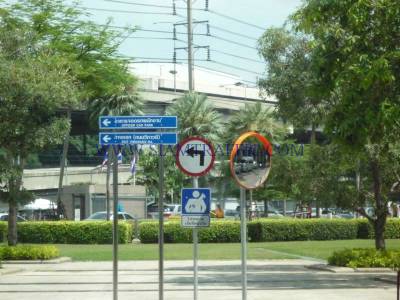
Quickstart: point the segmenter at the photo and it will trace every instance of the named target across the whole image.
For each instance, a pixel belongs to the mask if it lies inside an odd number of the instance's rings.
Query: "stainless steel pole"
[[[241,187],[240,190],[240,204],[241,232],[241,260],[242,294],[242,300],[246,300],[247,298],[247,241],[246,208],[246,191],[245,189]]]
[[[197,228],[193,228],[193,260],[194,280],[194,300],[198,300],[198,230]],[[198,188],[198,178],[194,176],[193,181],[193,188]]]
[[[192,0],[187,0],[187,24],[188,44],[188,74],[189,92],[193,91],[194,87],[193,86],[193,44],[192,23]]]
[[[111,147],[109,155],[111,154],[113,158],[114,165],[113,166],[113,198],[114,196],[113,203],[113,300],[118,300],[118,159],[113,146]]]
[[[164,191],[164,162],[163,145],[160,145],[159,148],[159,201],[158,205],[159,221],[159,300],[164,300],[164,219],[163,215],[164,209],[164,195],[163,197]]]

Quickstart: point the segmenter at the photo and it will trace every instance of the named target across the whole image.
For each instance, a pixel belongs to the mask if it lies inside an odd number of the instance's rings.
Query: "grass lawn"
[[[248,259],[275,259],[296,258],[292,256],[285,255],[285,253],[322,259],[326,259],[334,251],[346,248],[374,248],[374,240],[340,240],[336,241],[305,241],[281,242],[248,243]],[[60,249],[61,255],[70,257],[74,260],[81,261],[93,261],[112,260],[112,245],[55,245]],[[199,253],[200,259],[206,260],[221,259],[227,260],[240,259],[240,244],[215,244],[199,244]],[[158,259],[158,244],[125,244],[119,246],[119,260],[154,260]],[[192,244],[164,244],[165,260],[183,260],[192,259]],[[388,249],[396,249],[400,250],[400,239],[386,241]]]

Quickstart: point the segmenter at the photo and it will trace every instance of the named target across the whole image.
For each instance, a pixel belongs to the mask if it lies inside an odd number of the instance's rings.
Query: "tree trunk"
[[[287,208],[286,204],[286,200],[287,199],[283,200],[283,215],[286,216],[286,212]]]
[[[17,244],[17,217],[17,204],[15,200],[16,199],[10,199],[9,202],[9,209],[8,228],[8,245],[11,246],[16,246]]]
[[[9,203],[8,226],[8,246],[17,246],[17,210],[18,206],[17,199],[18,199],[22,184],[22,180],[24,165],[25,160],[18,157],[15,159],[13,159],[14,168],[18,169],[18,173],[17,177],[13,178],[14,179],[9,180],[9,197],[8,201]]]
[[[384,234],[386,221],[386,217],[384,218],[379,218],[374,222],[375,240],[375,246],[377,250],[385,250],[386,247],[385,242]]]
[[[376,208],[376,220],[374,221],[375,241],[375,245],[377,250],[385,250],[385,243],[384,234],[386,222],[387,214],[387,209],[386,204],[382,196],[381,173],[379,164],[377,160],[373,158],[370,162],[371,170],[372,174],[374,195]]]
[[[70,132],[68,132],[65,137],[64,140],[62,156],[60,164],[60,169],[59,180],[57,196],[57,213],[59,217],[63,216],[63,218],[67,218],[65,208],[61,200],[61,198],[63,187],[63,182],[65,167],[67,156],[69,145]],[[71,111],[69,108],[67,111],[67,117],[70,121],[71,119]]]

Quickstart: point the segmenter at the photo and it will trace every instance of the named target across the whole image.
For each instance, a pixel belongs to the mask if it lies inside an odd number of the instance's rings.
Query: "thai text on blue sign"
[[[183,227],[189,227],[193,228],[200,227],[208,227],[210,224],[210,217],[211,195],[211,190],[208,188],[185,188],[181,190],[181,198],[182,210],[181,223]]]
[[[177,133],[173,132],[169,133],[167,132],[163,133],[149,132],[134,133],[128,132],[100,132],[99,135],[99,145],[118,145],[139,144],[143,144],[154,145],[158,144],[169,145],[173,145],[177,144]]]
[[[173,129],[177,128],[177,116],[101,116],[99,119],[99,128],[102,129]]]

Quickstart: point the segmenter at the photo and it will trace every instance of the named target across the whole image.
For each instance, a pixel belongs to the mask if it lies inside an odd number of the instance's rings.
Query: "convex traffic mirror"
[[[269,141],[263,136],[256,132],[247,132],[239,137],[235,142],[230,156],[230,169],[233,177],[240,186],[246,189],[254,189],[262,185],[266,180],[269,174],[271,166],[272,147]]]

